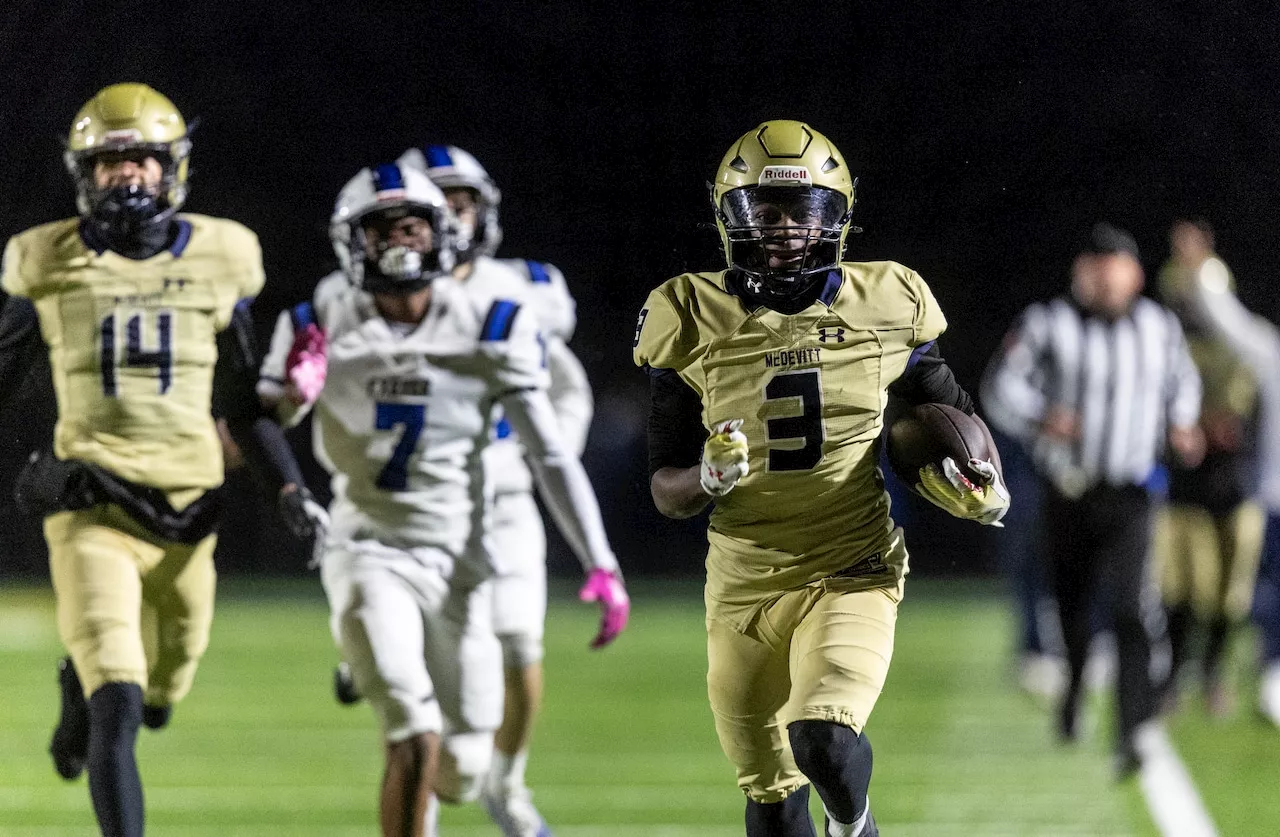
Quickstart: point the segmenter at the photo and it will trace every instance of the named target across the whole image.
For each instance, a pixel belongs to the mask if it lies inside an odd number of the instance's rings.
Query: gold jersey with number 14
[[[748,606],[765,595],[799,587],[852,570],[889,549],[893,530],[887,497],[878,478],[875,442],[881,431],[887,386],[903,374],[913,349],[939,337],[947,323],[931,292],[917,273],[894,262],[846,263],[831,271],[819,299],[798,314],[784,315],[763,307],[752,309],[726,288],[726,272],[686,274],[672,279],[652,291],[640,316],[634,355],[637,364],[673,370],[701,397],[704,427],[729,419],[742,419],[749,446],[749,473],[731,492],[717,499],[710,521],[707,596],[723,604]]]
[[[217,357],[216,334],[228,326],[237,301],[258,294],[264,281],[259,244],[253,232],[232,221],[193,214],[178,215],[178,232],[171,247],[148,259],[133,260],[86,242],[79,219],[68,219],[30,229],[10,239],[4,254],[2,288],[9,294],[30,299],[37,310],[42,336],[48,347],[59,414],[55,434],[55,453],[61,458],[91,462],[124,479],[164,490],[214,488],[223,481],[223,459],[211,411],[213,371]]]

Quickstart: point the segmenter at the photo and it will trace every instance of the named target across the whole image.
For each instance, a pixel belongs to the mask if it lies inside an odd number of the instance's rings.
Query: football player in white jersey
[[[528,743],[543,692],[543,632],[546,609],[546,544],[543,523],[532,493],[532,479],[521,444],[506,420],[500,420],[485,458],[486,474],[494,496],[486,524],[486,541],[496,573],[494,581],[494,630],[502,644],[506,693],[503,722],[496,735],[493,769],[482,793],[485,807],[506,837],[533,837],[550,833],[534,805],[525,783]],[[510,269],[528,298],[544,340],[551,382],[550,395],[566,448],[579,458],[585,446],[593,409],[591,388],[582,366],[567,344],[576,325],[575,303],[559,270],[550,264],[520,259],[503,259],[496,262]],[[501,193],[480,163],[469,152],[453,146],[428,145],[406,151],[399,159],[401,165],[423,171],[440,187],[459,221],[459,260],[475,267],[469,274],[457,273],[472,294],[489,294],[502,274],[488,267],[503,237],[498,215]]]
[[[547,394],[548,376],[534,319],[514,277],[496,278],[488,295],[465,291],[457,282],[431,280],[448,275],[454,258],[452,219],[441,191],[419,172],[392,164],[364,170],[347,185],[339,199],[333,226],[350,285],[321,295],[312,306],[312,321],[296,334],[283,370],[267,368],[264,376],[285,379],[283,406],[302,412],[314,405],[316,453],[334,475],[333,522],[321,566],[335,638],[360,693],[366,696],[381,721],[388,752],[381,808],[384,835],[424,834],[429,791],[449,802],[474,798],[489,767],[493,731],[501,720],[500,650],[491,627],[488,552],[483,546],[481,520],[486,510],[482,455],[491,435],[496,403],[524,441],[545,497],[589,574],[588,588],[602,600],[606,616],[596,643],[607,644],[623,627],[628,604],[587,477],[576,457],[565,450]],[[306,354],[320,357],[320,374],[304,380],[294,375]]]

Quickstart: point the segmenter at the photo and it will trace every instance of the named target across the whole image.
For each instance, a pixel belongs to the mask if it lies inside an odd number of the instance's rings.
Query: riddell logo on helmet
[[[808,168],[803,166],[765,166],[759,178],[759,185],[812,185],[812,179]]]
[[[144,138],[142,132],[135,128],[126,128],[106,131],[103,136],[103,140],[107,143],[124,143],[141,142]]]

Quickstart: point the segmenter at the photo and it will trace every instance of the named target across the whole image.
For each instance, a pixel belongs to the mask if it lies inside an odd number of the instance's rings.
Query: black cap
[[[1139,251],[1135,240],[1131,234],[1124,230],[1104,222],[1098,222],[1092,229],[1089,236],[1081,248],[1081,252],[1102,255],[1124,253],[1131,255],[1135,260],[1140,260]]]

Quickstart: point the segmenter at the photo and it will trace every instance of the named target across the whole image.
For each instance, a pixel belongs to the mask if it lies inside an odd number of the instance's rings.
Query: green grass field
[[[191,697],[179,707],[169,731],[142,733],[139,749],[147,796],[149,833],[182,837],[307,835],[311,837],[373,835],[381,752],[369,710],[336,706],[329,694],[332,651],[319,584],[240,584],[223,589],[212,644]],[[868,729],[877,755],[872,801],[884,834],[894,837],[1042,837],[1076,835],[1144,837],[1155,834],[1136,784],[1117,787],[1110,780],[1105,721],[1077,750],[1054,747],[1045,713],[1009,685],[1005,609],[987,590],[936,582],[911,584],[899,625],[899,641],[887,688]],[[727,837],[741,834],[742,800],[717,745],[704,695],[704,652],[699,590],[641,586],[636,592],[632,626],[615,647],[601,654],[587,651],[595,613],[561,595],[553,605],[548,627],[547,701],[528,775],[539,805],[559,837]],[[67,784],[55,777],[44,749],[57,711],[52,662],[60,655],[47,590],[26,588],[0,593],[0,671],[5,675],[0,728],[0,837],[47,837],[95,834],[84,781]],[[1280,834],[1280,736],[1268,733],[1244,709],[1237,720],[1209,727],[1193,705],[1174,724],[1174,736],[1224,836]],[[441,823],[445,835],[497,835],[480,810],[446,810]]]

